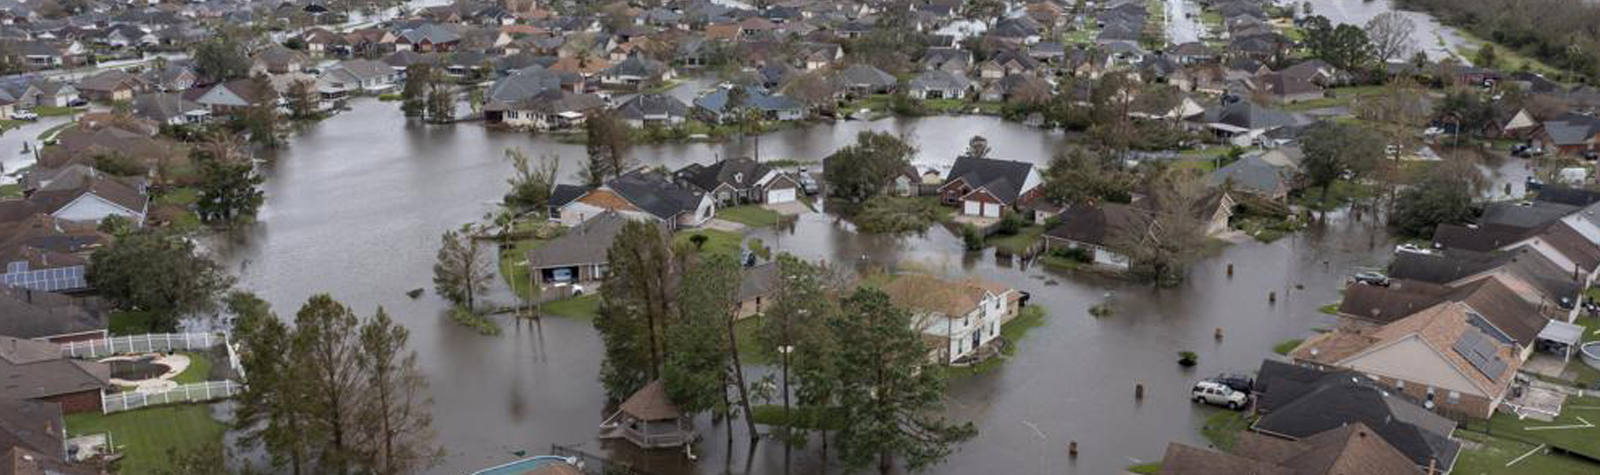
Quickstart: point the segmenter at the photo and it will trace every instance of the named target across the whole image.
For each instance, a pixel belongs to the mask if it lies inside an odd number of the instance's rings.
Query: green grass
[[[1378,95],[1384,93],[1387,86],[1381,85],[1373,86],[1355,86],[1329,89],[1325,91],[1333,96],[1284,104],[1281,108],[1291,111],[1303,111],[1335,107],[1347,107],[1353,104],[1359,98]]]
[[[752,419],[755,423],[771,426],[788,426],[807,429],[841,430],[846,424],[840,411],[829,411],[816,407],[791,407],[788,413],[790,417],[785,417],[784,407],[779,403],[769,405],[759,405],[751,407]],[[781,393],[777,398],[781,401]]]
[[[92,413],[66,415],[65,422],[69,437],[88,434],[109,433],[113,444],[127,455],[120,463],[118,472],[126,474],[144,474],[164,472],[171,469],[171,459],[168,455],[168,449],[186,450],[209,443],[221,443],[226,426],[210,417],[209,406],[201,404],[185,404],[154,407],[105,415]]]
[[[54,126],[40,133],[37,137],[41,142],[54,139],[55,135],[69,127],[76,125],[76,122],[66,122]]]
[[[719,209],[716,214],[716,218],[738,223],[751,227],[757,228],[773,226],[779,223],[782,218],[781,214],[758,205],[743,205]]]
[[[1129,466],[1125,469],[1129,472],[1144,475],[1157,475],[1160,473],[1162,465],[1160,462],[1153,462]]]
[[[1554,77],[1560,75],[1562,71],[1515,49],[1499,44],[1493,44],[1497,64],[1487,66],[1497,69],[1508,71],[1520,71],[1524,69],[1534,72]],[[1478,51],[1485,45],[1492,42],[1476,36],[1464,29],[1458,29],[1457,33],[1468,43],[1457,49],[1457,55],[1470,60],[1475,60]]]
[[[530,300],[532,296],[532,291],[530,283],[530,272],[526,259],[526,253],[550,241],[546,239],[530,238],[515,241],[509,248],[500,249],[499,256],[499,270],[502,277],[520,299],[525,302]]]
[[[33,110],[39,117],[44,117],[69,116],[85,109],[68,107],[40,106],[33,109]]]
[[[150,320],[154,317],[149,311],[132,311],[118,310],[112,312],[109,317],[108,330],[111,335],[136,335],[150,333]]]
[[[181,352],[190,359],[190,365],[181,373],[174,378],[174,381],[180,384],[190,384],[203,382],[207,381],[213,364],[208,357],[201,353],[193,352]]]
[[[1287,355],[1300,345],[1305,340],[1299,339],[1290,339],[1274,345],[1273,352],[1279,355]]]
[[[1338,315],[1338,310],[1341,305],[1341,301],[1328,304],[1324,305],[1318,308],[1319,313],[1330,315]]]
[[[1060,270],[1075,270],[1090,264],[1069,258],[1046,253],[1038,260],[1047,267]]]
[[[1377,196],[1379,190],[1375,186],[1344,180],[1337,180],[1330,185],[1325,200],[1321,187],[1312,187],[1301,190],[1299,196],[1294,197],[1293,201],[1297,205],[1318,211],[1331,211],[1345,206],[1359,200],[1365,200]]]
[[[21,198],[23,194],[21,184],[11,184],[0,185],[0,199],[4,199]]]
[[[672,240],[675,247],[680,245],[695,248],[691,236],[702,235],[709,239],[696,249],[701,255],[726,255],[736,258],[740,256],[743,249],[742,245],[743,235],[735,232],[710,229],[702,229],[677,233]]]
[[[1206,418],[1200,430],[1202,435],[1213,447],[1225,452],[1231,452],[1239,434],[1250,427],[1254,420],[1241,411],[1219,410]]]
[[[759,342],[758,335],[761,325],[761,316],[757,315],[736,321],[734,327],[735,335],[739,348],[740,363],[744,365],[776,365],[780,362],[772,349],[762,348]]]
[[[1507,464],[1534,449],[1536,445],[1470,431],[1456,431],[1457,437],[1473,444],[1464,444],[1452,473],[1465,475],[1536,474],[1546,475],[1589,474],[1600,472],[1600,466],[1569,456],[1546,453],[1542,450],[1508,467]]]
[[[1021,254],[1037,243],[1046,229],[1038,224],[1024,227],[1015,235],[1008,236],[994,235],[985,241],[993,246],[997,249],[1012,254]]]
[[[1562,413],[1551,422],[1547,422],[1530,419],[1519,419],[1514,415],[1497,412],[1487,422],[1487,431],[1482,420],[1469,421],[1465,428],[1469,430],[1514,438],[1524,442],[1538,444],[1547,444],[1600,459],[1600,427],[1560,430],[1525,430],[1531,427],[1575,425],[1585,425],[1579,418],[1589,421],[1600,421],[1600,398],[1592,397],[1569,397],[1564,404]]]
[[[197,203],[198,199],[199,190],[192,187],[178,187],[166,191],[160,194],[155,200],[157,205],[168,205],[186,208]]]
[[[598,316],[601,301],[598,293],[590,293],[576,297],[544,303],[540,307],[541,314],[553,315],[561,317],[585,320],[592,320]]]

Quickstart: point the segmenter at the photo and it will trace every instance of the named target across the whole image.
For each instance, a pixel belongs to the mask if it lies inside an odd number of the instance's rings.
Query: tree
[[[209,40],[198,43],[193,53],[194,63],[198,75],[219,82],[248,77],[252,62],[241,45],[228,35],[216,35]]]
[[[677,318],[666,331],[666,340],[673,350],[667,354],[663,370],[663,378],[675,402],[682,399],[694,413],[707,410],[726,400],[727,388],[730,384],[735,388],[752,443],[759,437],[751,413],[748,389],[737,349],[739,345],[735,329],[737,300],[741,277],[740,266],[731,256],[716,255],[690,266],[678,290],[676,302]]]
[[[198,213],[201,219],[209,223],[229,224],[253,217],[264,201],[264,194],[259,188],[264,182],[264,178],[256,172],[253,164],[244,156],[230,136],[218,133],[211,138],[205,153],[198,153],[201,176],[199,187]]]
[[[543,154],[537,166],[531,163],[526,152],[519,147],[510,147],[505,150],[505,156],[513,164],[513,176],[507,180],[512,189],[503,197],[504,204],[508,207],[520,210],[545,211],[548,207],[549,200],[554,189],[560,163],[560,156],[553,154]]]
[[[1484,68],[1495,68],[1498,61],[1496,51],[1492,43],[1486,43],[1475,53],[1473,61],[1476,66]]]
[[[838,409],[843,420],[850,421],[838,433],[841,460],[848,466],[858,468],[877,462],[880,473],[890,473],[896,457],[902,457],[910,470],[917,471],[940,461],[951,453],[954,445],[977,435],[972,423],[954,424],[933,415],[943,411],[944,381],[938,374],[940,367],[929,363],[928,351],[920,333],[913,329],[910,312],[891,305],[888,295],[879,290],[863,287],[842,302],[842,316],[829,322],[839,343],[836,349],[841,367],[852,369],[840,372],[842,389],[838,394]]]
[[[1373,49],[1365,31],[1353,25],[1343,24],[1335,26],[1325,17],[1314,16],[1305,21],[1305,44],[1312,56],[1323,60],[1335,67],[1349,71],[1365,69],[1373,57]]]
[[[967,148],[963,156],[973,158],[988,158],[990,151],[987,139],[979,135],[974,135],[970,140]]]
[[[236,119],[235,129],[247,132],[251,143],[268,148],[275,148],[284,142],[279,135],[279,125],[280,119],[276,102],[276,94],[269,81],[264,75],[257,75],[251,79],[251,89],[256,92],[254,101]]]
[[[964,19],[982,22],[987,25],[993,25],[995,21],[1004,15],[1007,9],[1005,2],[998,0],[969,0],[961,7],[961,13]]]
[[[1150,187],[1151,193],[1144,204],[1148,209],[1142,220],[1114,229],[1111,238],[1112,246],[1127,257],[1130,273],[1137,278],[1159,285],[1171,285],[1182,281],[1189,264],[1199,257],[1206,240],[1206,222],[1193,210],[1196,205],[1204,200],[1209,190],[1201,177],[1187,169],[1167,169],[1156,175]]]
[[[838,290],[831,285],[828,268],[808,263],[788,254],[780,254],[777,259],[780,282],[771,306],[762,315],[757,335],[760,347],[766,350],[789,348],[783,363],[786,370],[781,391],[786,409],[790,407],[791,392],[803,411],[817,414],[824,413],[832,407],[838,388],[838,367],[835,356],[836,343],[827,323],[838,317]],[[799,390],[791,391],[789,385],[790,375],[799,382]],[[826,434],[823,435],[823,458],[826,462]],[[805,439],[798,437],[787,437],[791,442]],[[781,428],[787,433],[797,428]],[[790,448],[786,446],[786,461]]]
[[[227,455],[226,450],[221,441],[210,441],[199,445],[189,447],[181,450],[176,447],[169,447],[166,452],[168,466],[158,471],[156,475],[223,475],[232,473],[227,467]],[[56,473],[51,470],[43,473]]]
[[[465,306],[466,310],[471,311],[475,309],[475,296],[487,290],[493,276],[488,256],[472,238],[473,230],[470,225],[464,225],[459,231],[447,230],[441,237],[442,245],[437,254],[437,261],[433,267],[435,291],[457,305]]]
[[[232,281],[215,262],[200,253],[191,242],[177,236],[154,230],[143,230],[122,237],[92,254],[86,278],[88,282],[100,295],[120,309],[142,311],[150,313],[149,331],[166,332],[176,330],[179,317],[213,308],[220,293],[232,285]]]
[[[1044,171],[1043,192],[1051,202],[1067,205],[1091,202],[1102,202],[1106,201],[1126,203],[1130,200],[1134,177],[1118,168],[1113,158],[1106,156],[1094,156],[1091,152],[1079,147],[1069,147],[1057,151]]]
[[[1092,120],[1089,130],[1092,137],[1102,146],[1112,151],[1119,157],[1123,156],[1137,138],[1137,130],[1130,115],[1134,98],[1137,94],[1139,85],[1121,71],[1103,75],[1091,90],[1091,116]]]
[[[1402,190],[1396,198],[1395,209],[1390,218],[1390,224],[1406,235],[1421,237],[1431,236],[1435,227],[1440,224],[1465,222],[1475,215],[1473,200],[1486,184],[1483,178],[1469,163],[1459,160],[1448,160],[1425,173],[1415,185]]]
[[[663,230],[654,224],[629,220],[614,240],[607,254],[611,267],[605,279],[600,312],[594,323],[605,346],[605,358],[602,364],[600,379],[610,399],[621,400],[660,375],[666,347],[664,336],[674,315],[674,298],[677,279],[673,254]]]
[[[454,87],[440,79],[435,79],[430,85],[427,96],[426,117],[427,121],[438,124],[450,123],[455,120],[456,99]]]
[[[1365,127],[1329,121],[1324,121],[1313,125],[1304,133],[1302,140],[1304,156],[1301,167],[1309,186],[1321,188],[1319,201],[1326,203],[1329,189],[1334,182],[1344,177],[1357,178],[1372,170],[1384,154],[1385,144],[1381,136]]]
[[[878,195],[887,186],[909,165],[909,160],[917,150],[905,140],[886,132],[862,131],[858,135],[855,143],[841,148],[825,158],[824,175],[829,185],[829,192],[832,197],[846,200],[853,203],[860,203]]]
[[[269,304],[252,294],[237,291],[226,299],[229,312],[234,315],[233,336],[240,345],[239,360],[244,373],[249,378],[242,394],[236,398],[233,427],[242,432],[241,443],[246,446],[262,446],[269,455],[273,466],[289,466],[292,474],[302,474],[308,464],[313,445],[301,432],[306,423],[303,409],[309,396],[298,372],[305,369],[297,366],[293,358],[291,330],[270,309]]]
[[[626,124],[610,112],[597,112],[585,119],[586,151],[589,162],[584,175],[590,185],[597,186],[609,178],[615,178],[628,171],[632,165],[627,155],[627,151],[631,144],[631,131]]]
[[[432,402],[425,393],[428,382],[417,367],[417,353],[408,349],[409,330],[393,322],[380,306],[375,315],[360,327],[358,339],[360,347],[356,360],[364,378],[365,399],[358,410],[356,419],[364,429],[363,452],[368,458],[367,466],[376,474],[389,475],[412,472],[434,466],[445,453],[435,443],[429,407]]]
[[[343,473],[361,458],[357,443],[360,432],[354,425],[359,400],[369,395],[360,394],[362,378],[358,360],[360,347],[356,337],[358,319],[352,311],[326,294],[312,296],[297,312],[291,349],[299,378],[305,389],[304,424],[299,436],[308,438],[324,472]]]
[[[1413,34],[1416,28],[1415,24],[1407,17],[1399,12],[1389,11],[1380,14],[1369,20],[1365,26],[1364,30],[1371,43],[1373,55],[1377,61],[1384,63],[1392,60],[1406,57],[1413,48]]]
[[[428,64],[414,64],[406,67],[406,74],[401,96],[401,107],[406,117],[422,117],[426,115],[428,101],[427,100],[428,90],[432,75],[431,69]]]
[[[314,120],[320,118],[319,105],[319,100],[312,81],[306,80],[296,80],[291,82],[288,90],[290,113],[292,118],[296,120]]]

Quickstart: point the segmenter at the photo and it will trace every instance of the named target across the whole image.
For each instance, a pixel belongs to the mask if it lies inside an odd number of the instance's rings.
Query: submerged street
[[[573,181],[583,156],[582,145],[562,144],[550,136],[491,131],[477,125],[428,126],[406,121],[393,104],[362,98],[353,109],[304,130],[265,163],[267,203],[257,224],[215,239],[214,253],[240,276],[240,287],[260,293],[286,319],[312,294],[327,292],[365,315],[382,306],[409,329],[435,404],[434,424],[449,455],[432,473],[460,473],[512,460],[514,451],[545,452],[555,443],[603,454],[595,426],[606,416],[598,373],[602,348],[590,322],[547,316],[539,327],[519,326],[502,316],[503,337],[482,336],[445,318],[446,303],[432,292],[431,271],[440,233],[488,213],[506,190],[510,168],[502,150],[518,145],[534,155],[555,153],[563,157],[562,175]],[[980,434],[930,473],[969,473],[978,469],[1011,473],[1112,473],[1136,462],[1158,459],[1169,440],[1205,445],[1195,427],[1212,409],[1190,404],[1186,391],[1195,380],[1223,371],[1251,371],[1278,341],[1301,337],[1333,321],[1316,308],[1336,300],[1340,283],[1353,267],[1381,265],[1393,246],[1370,216],[1363,222],[1332,213],[1326,223],[1267,245],[1249,239],[1197,264],[1184,286],[1159,290],[1091,274],[1057,272],[997,258],[990,252],[962,254],[960,239],[937,225],[921,237],[861,236],[827,214],[803,214],[789,230],[752,230],[749,235],[805,259],[988,278],[1032,293],[1032,303],[1049,309],[1045,324],[1026,335],[1014,357],[995,371],[951,381],[949,417],[978,424]],[[947,165],[973,134],[987,136],[997,157],[1045,162],[1065,137],[988,117],[935,117],[815,125],[767,134],[761,138],[762,159],[819,160],[867,128],[908,134],[921,149],[918,167]],[[726,463],[734,473],[781,473],[782,447],[769,440],[747,461],[743,430],[735,423],[736,454],[728,455],[724,426],[702,418],[696,463],[688,464],[680,452],[656,453],[651,461],[612,451],[660,473],[720,473]],[[738,143],[637,146],[631,156],[641,164],[674,166],[738,153]],[[816,444],[796,451],[797,474],[815,463]],[[1198,352],[1200,365],[1186,371],[1174,363],[1182,349]],[[1108,299],[1115,311],[1110,317],[1092,318],[1086,309]],[[510,302],[510,293],[498,278],[493,300]],[[1065,447],[1076,439],[1081,456],[1069,460]],[[1135,402],[1132,388],[1145,384],[1145,399]],[[414,300],[404,293],[420,287],[429,290]]]

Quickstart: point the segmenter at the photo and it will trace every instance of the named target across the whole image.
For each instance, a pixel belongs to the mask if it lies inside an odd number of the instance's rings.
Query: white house
[[[999,337],[1003,325],[1017,316],[1021,305],[1021,293],[996,283],[974,279],[954,282],[919,274],[906,274],[897,276],[883,288],[894,304],[912,311],[914,327],[919,330],[931,348],[930,358],[941,363],[961,364],[978,362],[984,356],[982,350]]]

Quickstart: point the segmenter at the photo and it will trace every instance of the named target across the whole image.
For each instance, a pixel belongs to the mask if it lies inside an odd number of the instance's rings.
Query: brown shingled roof
[[[679,417],[680,413],[667,395],[663,381],[659,379],[651,382],[631,395],[620,407],[621,411],[637,419],[648,421],[673,420]]]

